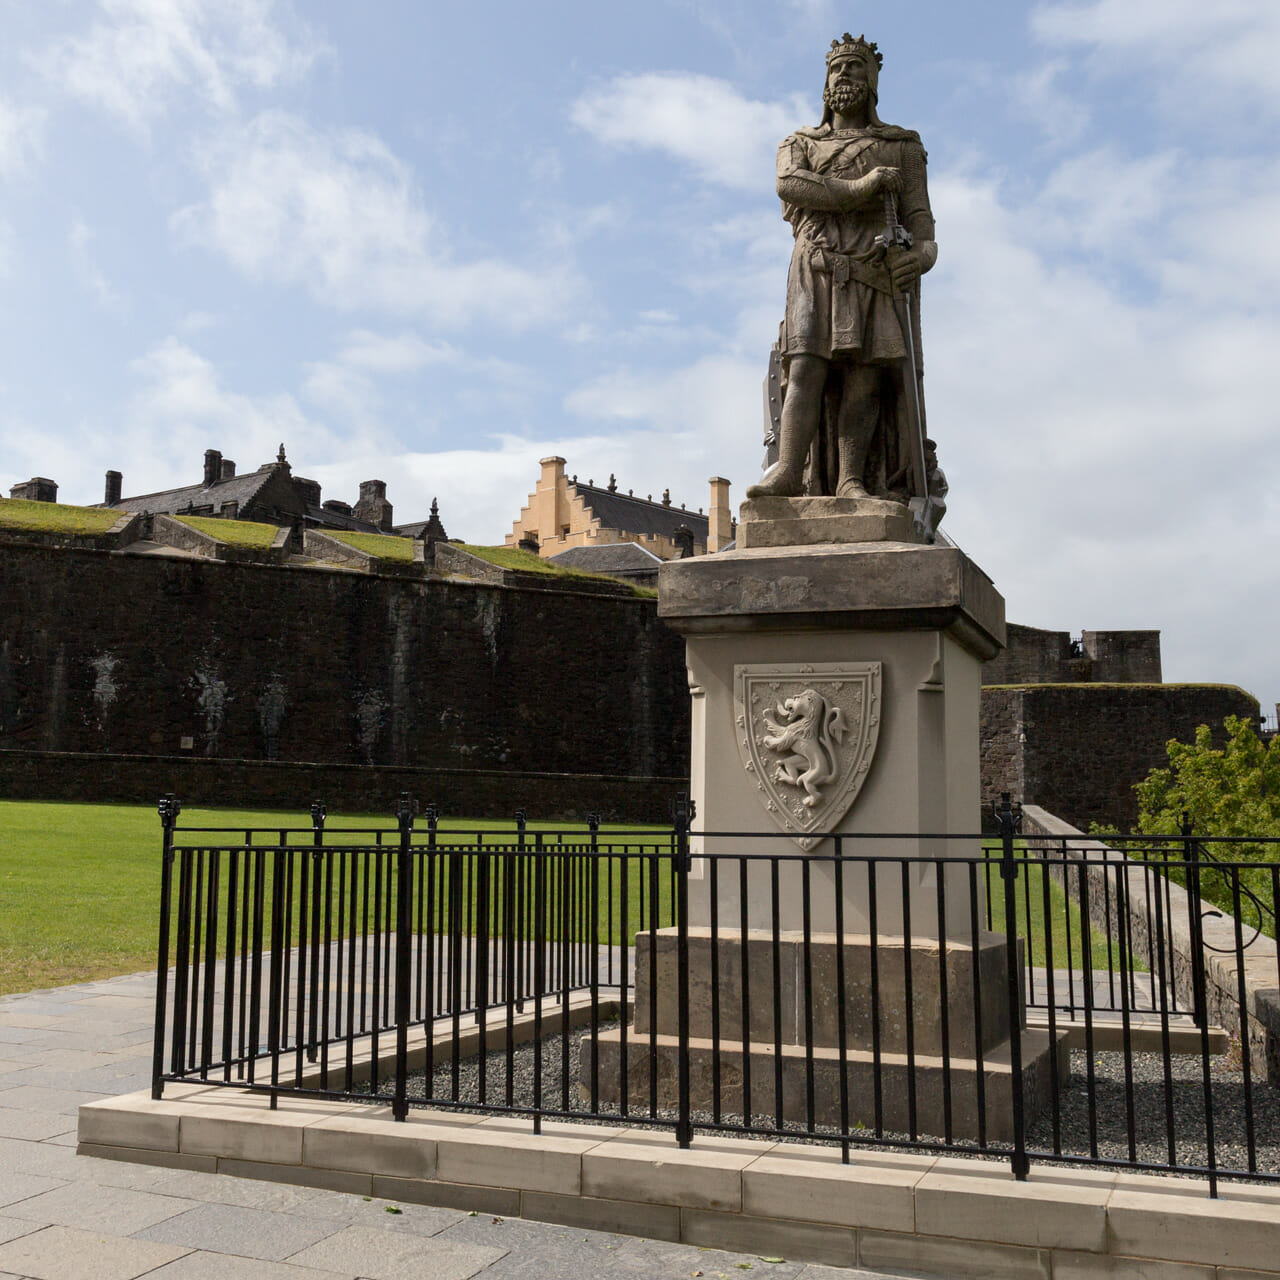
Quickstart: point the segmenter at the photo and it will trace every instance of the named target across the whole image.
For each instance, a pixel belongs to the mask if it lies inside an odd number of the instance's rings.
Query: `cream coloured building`
[[[604,488],[565,474],[565,458],[556,456],[542,459],[540,479],[505,540],[509,547],[534,538],[544,559],[556,556],[571,548],[636,543],[664,561],[680,557],[691,540],[691,554],[700,555],[721,550],[734,539],[735,529],[729,505],[729,481],[718,476],[710,479],[710,509],[705,513],[673,504],[667,492],[660,501],[620,492],[612,476]]]

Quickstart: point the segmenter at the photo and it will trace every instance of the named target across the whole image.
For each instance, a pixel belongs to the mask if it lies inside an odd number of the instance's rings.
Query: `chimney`
[[[105,482],[104,505],[110,507],[117,505],[121,501],[122,489],[122,473],[115,470],[108,470],[105,474]]]
[[[218,451],[213,449],[207,449],[204,456],[203,486],[207,488],[219,482],[221,475],[222,454]]]
[[[235,477],[236,471],[236,465],[234,461],[229,459],[223,458],[220,465],[220,480],[225,481]]]
[[[565,473],[565,458],[552,456],[540,460],[541,473],[537,485],[532,513],[537,526],[530,531],[541,545],[546,546],[560,537],[564,528],[570,524],[569,503]]]
[[[12,486],[10,490],[10,499],[21,499],[30,501],[56,503],[58,487],[57,483],[50,479],[43,477],[33,477],[31,480]]]
[[[361,482],[359,488],[359,498],[353,509],[353,513],[356,518],[376,526],[384,531],[390,532],[393,528],[392,517],[393,506],[386,499],[386,483],[375,479]]]
[[[714,476],[710,478],[711,494],[710,498],[707,549],[708,553],[714,553],[723,549],[734,537],[729,497],[730,482],[722,477]]]

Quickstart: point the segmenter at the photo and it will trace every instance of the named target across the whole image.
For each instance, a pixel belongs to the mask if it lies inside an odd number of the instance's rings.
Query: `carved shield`
[[[877,662],[855,663],[803,663],[735,665],[735,734],[741,760],[768,815],[806,851],[819,843],[818,832],[830,832],[839,824],[857,797],[870,768],[878,738],[882,666]]]

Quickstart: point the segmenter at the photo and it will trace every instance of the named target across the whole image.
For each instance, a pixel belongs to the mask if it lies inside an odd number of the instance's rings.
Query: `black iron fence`
[[[533,830],[522,816],[505,831],[451,829],[402,800],[395,828],[331,829],[318,803],[305,829],[179,829],[177,802],[161,801],[164,841],[153,1093],[178,1080],[284,1093],[386,1101],[401,1120],[413,1106],[639,1124],[670,1128],[683,1146],[704,1132],[838,1142],[845,1158],[860,1145],[1000,1155],[1023,1177],[1034,1160],[1204,1175],[1280,1180],[1280,1091],[1248,1051],[1259,974],[1280,985],[1273,933],[1280,864],[1232,861],[1229,841],[1209,845],[1188,833],[1132,845],[1129,859],[1098,843],[1019,837],[1015,806],[1000,808],[1000,835],[832,835],[807,852],[776,833],[693,833],[688,802],[679,802],[670,828]],[[1208,937],[1200,883],[1212,874],[1237,904],[1229,947]],[[1215,945],[1233,975],[1234,1025],[1211,973]]]

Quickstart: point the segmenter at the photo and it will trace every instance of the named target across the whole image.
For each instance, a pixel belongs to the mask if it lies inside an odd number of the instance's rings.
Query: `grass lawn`
[[[0,802],[0,994],[64,984],[148,968],[154,964],[159,902],[161,827],[153,806]],[[184,808],[180,820],[179,845],[228,845],[244,842],[246,833],[261,844],[277,843],[282,825],[294,829],[293,844],[309,844],[311,823],[305,813],[200,809]],[[627,877],[630,902],[625,930],[620,905],[621,859],[599,863],[600,938],[615,940],[639,927],[641,862],[631,861]],[[1079,912],[1051,879],[1048,884],[1055,967],[1065,967],[1069,934],[1074,965],[1080,968],[1083,931]],[[1035,940],[1028,949],[1031,963],[1044,964],[1044,869],[1032,863],[1025,872],[1030,890],[1030,919],[1022,878],[1017,885],[1019,933]],[[438,840],[468,847],[498,831],[514,840],[510,823],[464,819],[442,820]],[[330,844],[344,843],[340,828],[383,829],[389,850],[395,847],[394,821],[385,816],[331,814],[326,827]],[[664,828],[632,829],[627,843],[633,848],[666,846]],[[992,922],[998,932],[1003,924],[1003,884],[994,866],[990,878]],[[528,824],[530,843],[538,831],[562,833],[570,840],[586,830],[580,824]],[[1107,966],[1106,938],[1091,929],[1087,933],[1095,968]],[[659,912],[664,922],[670,915],[670,878],[665,869],[659,874]],[[216,836],[188,830],[200,826],[232,830]],[[500,885],[493,885],[493,902],[501,904]],[[468,879],[465,900],[471,902],[474,890]],[[468,877],[475,862],[464,858]],[[557,835],[544,837],[553,846]]]
[[[1029,964],[1038,968],[1046,964],[1046,934],[1051,937],[1054,969],[1066,969],[1069,954],[1072,968],[1083,969],[1083,946],[1087,939],[1094,971],[1105,971],[1109,966],[1119,967],[1119,954],[1113,943],[1110,962],[1106,935],[1083,921],[1077,902],[1070,900],[1041,864],[1019,862],[1020,874],[1015,883],[1015,895],[1018,935],[1028,940],[1026,957]],[[1005,909],[1004,883],[998,870],[999,846],[986,850],[993,863],[987,878],[989,928],[1004,933]],[[1131,968],[1140,971],[1146,968],[1139,957],[1133,956]],[[1045,885],[1048,889],[1048,912],[1050,928],[1046,930]]]
[[[414,539],[388,535],[371,534],[351,531],[323,530],[326,535],[340,542],[380,559],[393,561],[412,562]]]
[[[518,547],[498,546],[477,546],[469,544],[461,544],[461,549],[471,555],[502,568],[540,574],[601,580],[629,585],[637,596],[656,597],[656,589],[632,584],[626,584],[625,580],[590,571],[552,564],[538,555]]]
[[[175,519],[203,534],[226,544],[262,548],[270,548],[281,529],[277,525],[212,517],[176,516]]]
[[[71,983],[148,968],[155,964],[160,882],[161,827],[154,806],[35,803],[0,801],[0,994]],[[310,819],[303,813],[190,808],[183,808],[179,829],[194,827],[235,828],[232,835],[180,835],[180,843],[232,844],[243,840],[247,828],[259,842],[276,842],[281,826],[308,829],[291,837],[296,844],[309,842]],[[328,830],[348,826],[385,829],[394,844],[394,821],[384,816],[330,814]],[[456,842],[472,844],[479,833],[511,830],[510,823],[468,820],[441,823],[442,829],[465,825]],[[530,837],[541,829],[586,831],[584,826],[530,823]],[[657,840],[659,833],[640,839]]]
[[[106,532],[125,514],[119,510],[83,507],[63,504],[0,498],[0,528],[49,532],[73,535],[94,535]]]

